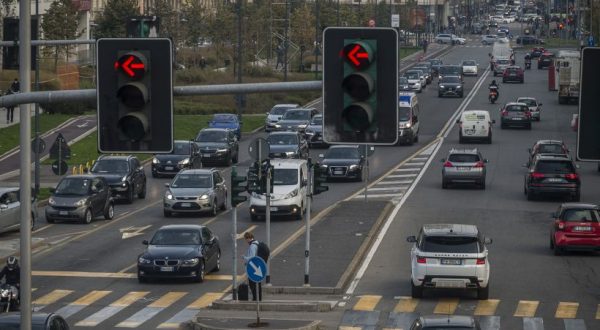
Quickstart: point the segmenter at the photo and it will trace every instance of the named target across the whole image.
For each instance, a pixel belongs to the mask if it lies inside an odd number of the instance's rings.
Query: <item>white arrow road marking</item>
[[[263,277],[262,271],[260,267],[257,267],[254,263],[250,261],[249,263],[251,267],[252,267],[254,271],[254,275],[258,276],[259,277]]]
[[[89,122],[87,119],[83,124],[80,124],[76,126],[79,128],[83,128],[88,126]]]
[[[122,239],[125,239],[137,236],[142,235],[144,230],[152,226],[153,225],[146,225],[148,226],[138,227],[132,226],[125,228],[121,228],[120,231],[122,234]]]

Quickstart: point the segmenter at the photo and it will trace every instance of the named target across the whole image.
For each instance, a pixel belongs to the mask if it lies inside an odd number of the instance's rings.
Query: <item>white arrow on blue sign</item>
[[[249,280],[257,283],[262,281],[266,275],[266,265],[265,261],[261,258],[257,256],[251,258],[248,262],[246,266],[246,272]]]

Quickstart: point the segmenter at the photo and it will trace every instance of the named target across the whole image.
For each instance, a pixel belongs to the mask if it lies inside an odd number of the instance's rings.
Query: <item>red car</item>
[[[600,251],[600,206],[592,204],[580,203],[563,203],[552,216],[555,220],[551,229],[550,248],[554,250],[554,255],[560,255],[564,250],[591,251]]]
[[[519,66],[509,66],[504,70],[503,75],[503,83],[510,82],[508,81],[515,82],[524,83],[524,73],[523,69]]]

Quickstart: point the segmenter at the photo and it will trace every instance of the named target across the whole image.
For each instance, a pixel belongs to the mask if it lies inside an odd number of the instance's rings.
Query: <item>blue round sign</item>
[[[261,258],[256,256],[249,260],[246,266],[246,272],[249,280],[257,283],[262,281],[266,276],[266,265],[265,261]]]

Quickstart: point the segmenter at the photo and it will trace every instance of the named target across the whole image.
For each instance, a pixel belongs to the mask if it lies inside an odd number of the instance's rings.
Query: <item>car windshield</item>
[[[79,178],[66,178],[61,180],[56,188],[55,195],[87,195],[88,193],[91,182],[89,179]]]
[[[596,210],[586,209],[569,209],[563,212],[562,221],[573,222],[599,222],[599,215]]]
[[[361,158],[359,154],[358,149],[354,148],[330,148],[327,152],[325,156],[326,159],[356,159]]]
[[[178,174],[173,181],[171,185],[172,188],[211,188],[211,174],[183,174]]]
[[[442,66],[441,68],[440,66],[439,72],[444,75],[453,75],[451,74],[458,75],[461,71],[463,69],[457,66]]]
[[[523,103],[529,106],[535,106],[537,105],[535,100],[533,99],[519,99],[518,101],[519,103]]]
[[[442,61],[440,60],[432,60],[429,62],[433,65],[441,65],[442,63]]]
[[[480,160],[478,155],[474,154],[453,154],[449,155],[448,160],[451,162],[472,163],[478,162]]]
[[[296,169],[286,169],[276,168],[274,169],[273,178],[273,185],[296,185],[298,182],[298,170]]]
[[[227,142],[227,132],[225,131],[218,131],[208,130],[206,131],[201,131],[198,135],[196,139],[197,142]]]
[[[400,85],[405,84],[409,83],[408,82],[407,78],[405,77],[399,77],[399,83]]]
[[[112,160],[98,160],[94,165],[91,170],[92,173],[112,173],[125,174],[129,172],[129,163],[125,160],[118,160],[114,159]]]
[[[476,65],[475,61],[463,61],[463,66],[474,66]]]
[[[190,144],[189,142],[179,143],[175,142],[173,148],[173,152],[171,153],[178,155],[189,155],[190,153]]]
[[[289,120],[309,120],[310,118],[310,111],[300,110],[289,110],[283,115],[282,119]]]
[[[177,229],[164,229],[158,231],[153,237],[150,243],[152,245],[197,245],[201,244],[201,239],[200,234],[197,230]]]
[[[405,75],[407,79],[419,79],[419,74],[415,72],[407,72]]]
[[[441,83],[460,83],[460,78],[456,76],[447,76],[442,78]]]
[[[310,125],[313,125],[322,126],[323,117],[321,116],[317,116],[313,117],[310,123]]]
[[[409,121],[410,119],[411,108],[409,107],[399,107],[398,113],[399,121]]]
[[[236,122],[236,116],[232,114],[215,114],[213,117],[213,122]]]
[[[528,110],[528,108],[524,106],[518,105],[510,105],[505,107],[505,110],[511,112],[523,112]]]
[[[536,168],[536,172],[545,173],[554,173],[563,174],[574,173],[574,167],[570,161],[538,161]]]
[[[271,115],[281,115],[285,114],[286,111],[290,109],[292,109],[295,107],[282,106],[278,106],[280,107],[273,107],[271,111],[270,112]]]
[[[298,139],[297,135],[287,134],[271,134],[267,139],[268,144],[271,145],[293,145],[298,144]]]
[[[479,246],[477,237],[465,237],[443,236],[427,236],[422,240],[420,249],[424,252],[437,252],[460,253],[479,253]]]
[[[506,64],[506,65],[510,64],[509,60],[505,59],[498,59],[497,61],[496,59],[496,64],[502,64],[502,65]]]
[[[537,152],[540,153],[551,153],[560,154],[564,153],[564,150],[562,146],[558,144],[542,144],[537,148]]]

